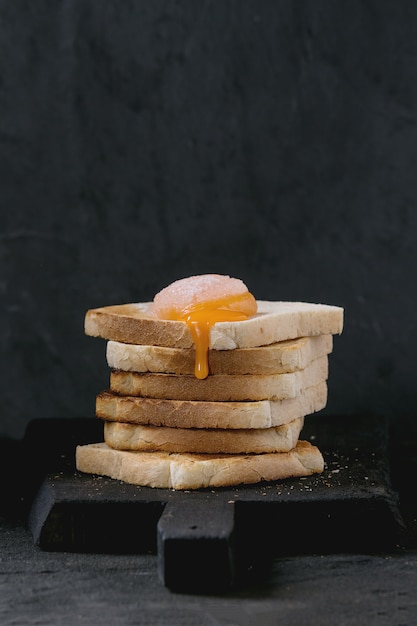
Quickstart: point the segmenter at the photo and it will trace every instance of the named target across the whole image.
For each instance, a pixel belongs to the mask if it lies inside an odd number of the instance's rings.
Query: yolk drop
[[[207,378],[209,371],[208,359],[211,327],[217,322],[232,321],[243,321],[255,314],[257,310],[257,304],[255,298],[247,289],[242,281],[227,276],[215,275],[202,275],[180,280],[164,289],[155,296],[153,310],[159,318],[183,321],[189,326],[195,347],[195,376],[200,379]]]
[[[211,308],[211,303],[207,303],[207,307],[199,307],[186,313],[177,319],[183,319],[187,324],[192,335],[195,346],[196,353],[195,360],[195,377],[202,379],[207,378],[209,371],[208,357],[210,337],[210,329],[216,322],[233,321],[240,321],[248,319],[249,315],[242,310],[228,309],[227,306],[231,304],[237,304],[235,300],[231,302],[226,299],[218,303],[219,308]],[[220,308],[222,305],[226,308]],[[242,306],[242,309],[248,308]]]

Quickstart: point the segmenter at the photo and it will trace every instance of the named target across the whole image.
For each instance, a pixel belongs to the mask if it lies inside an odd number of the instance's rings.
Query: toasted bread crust
[[[282,425],[294,419],[314,413],[324,408],[327,401],[327,383],[323,382],[316,385],[309,387],[296,397],[277,401],[264,400],[260,401],[226,402],[183,400],[167,400],[155,398],[146,398],[134,396],[120,396],[109,391],[101,392],[96,399],[96,416],[104,420],[115,421],[137,424],[174,427],[175,428],[211,428],[228,429],[269,428]]]
[[[211,487],[224,487],[258,483],[265,481],[275,481],[292,477],[302,477],[322,472],[324,468],[324,460],[318,448],[305,441],[299,440],[295,448],[288,452],[244,455],[176,454],[164,452],[138,452],[114,450],[105,443],[87,444],[76,448],[76,467],[80,472],[102,475],[136,485],[178,490],[199,489]]]
[[[247,320],[235,322],[217,322],[212,328],[210,334],[210,348],[221,350],[262,346],[299,337],[341,333],[343,326],[343,308],[324,304],[257,301],[258,313]],[[98,308],[87,311],[85,318],[85,334],[129,344],[137,344],[184,348],[189,348],[193,346],[191,334],[185,322],[158,319],[151,317],[149,311],[150,303],[132,303]]]
[[[146,316],[150,303],[133,303],[122,305],[113,305],[90,310],[86,312],[84,329],[87,335],[130,344],[139,344],[188,348],[193,346],[192,338],[187,325],[183,322],[168,320],[161,320]]]
[[[149,397],[167,399],[211,401],[244,401],[277,400],[296,397],[306,388],[317,384],[326,380],[328,375],[328,356],[323,356],[313,361],[302,371],[268,376],[242,375],[214,375],[202,380],[198,379],[193,376],[166,374],[140,374],[133,372],[112,371],[110,377],[110,391],[122,395]]]
[[[210,375],[225,374],[248,375],[265,375],[287,373],[302,370],[315,358],[331,353],[333,344],[333,335],[320,335],[313,337],[304,337],[272,344],[268,346],[249,348],[238,348],[234,350],[211,350],[209,356],[209,371]],[[193,375],[195,366],[195,348],[171,348],[159,346],[130,344],[120,342],[108,341],[106,354],[108,366],[112,369],[142,373],[170,373],[180,375]]]
[[[265,429],[232,429],[234,430],[176,428],[127,424],[118,422],[104,422],[104,440],[111,448],[121,450],[148,451],[164,451],[176,453],[188,452],[209,454],[222,453],[228,454],[286,452],[294,448],[296,444],[304,422],[303,418],[299,418],[287,424],[278,427]]]

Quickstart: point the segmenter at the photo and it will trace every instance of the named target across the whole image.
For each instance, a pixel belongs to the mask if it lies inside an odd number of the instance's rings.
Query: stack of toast
[[[114,305],[88,311],[85,320],[85,334],[107,340],[107,363],[110,369],[110,387],[96,397],[96,416],[103,421],[104,441],[76,447],[76,468],[82,472],[103,475],[137,485],[184,490],[277,480],[294,476],[306,476],[323,471],[324,459],[318,447],[300,439],[305,417],[326,407],[327,398],[328,359],[333,347],[333,335],[341,333],[343,325],[343,308],[320,304],[258,301],[258,314],[244,321],[215,323],[210,332],[209,375],[204,380],[194,376],[195,350],[189,329],[184,322],[156,319],[149,314],[150,303]]]

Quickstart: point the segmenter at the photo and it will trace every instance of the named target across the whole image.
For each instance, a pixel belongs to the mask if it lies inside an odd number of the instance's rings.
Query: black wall
[[[327,413],[367,412],[389,415],[399,437],[415,441],[416,354],[417,134],[417,3],[411,1],[241,0],[202,1],[124,0],[0,0],[0,260],[1,436],[21,437],[29,420],[40,417],[94,416],[95,395],[109,383],[104,341],[83,336],[84,311],[100,305],[147,300],[172,280],[195,273],[216,272],[240,276],[259,299],[297,299],[345,306],[345,329],[331,356]]]

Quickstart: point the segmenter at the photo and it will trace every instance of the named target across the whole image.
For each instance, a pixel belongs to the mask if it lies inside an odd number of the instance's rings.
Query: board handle
[[[158,573],[165,586],[173,591],[197,592],[201,590],[212,592],[223,591],[233,586],[235,574],[234,524],[235,510],[233,501],[216,501],[209,503],[191,499],[178,502],[171,501],[167,504],[157,526],[158,566]]]

